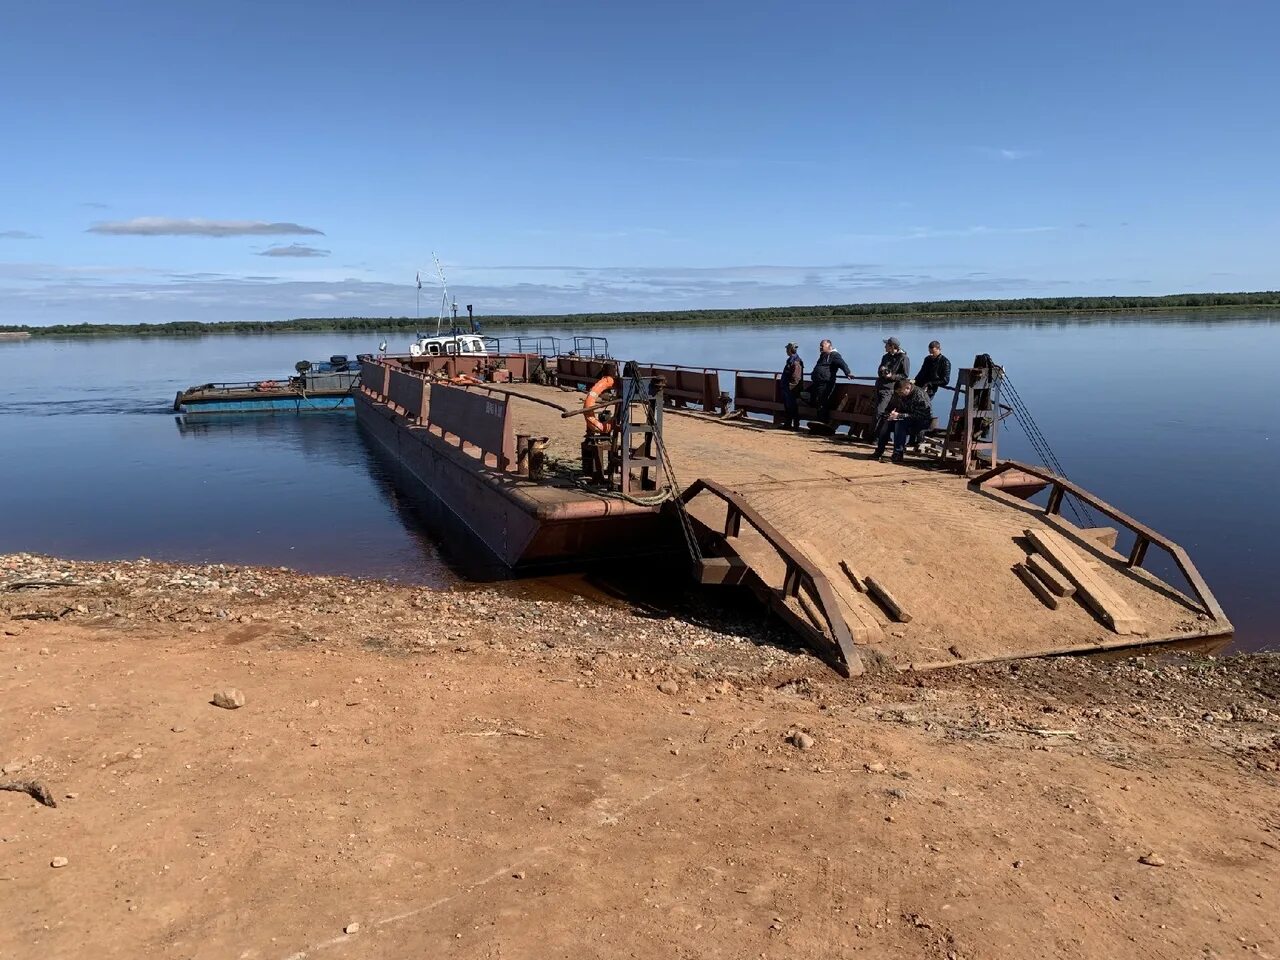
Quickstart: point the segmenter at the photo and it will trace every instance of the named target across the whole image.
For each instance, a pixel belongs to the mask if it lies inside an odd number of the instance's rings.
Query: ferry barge
[[[535,350],[488,340],[484,352],[423,338],[410,355],[363,358],[355,400],[358,424],[391,464],[400,489],[450,516],[467,531],[471,547],[514,573],[619,561],[686,564],[699,582],[750,588],[839,672],[854,676],[873,666],[912,669],[1030,656],[1223,643],[1232,635],[1229,620],[1183,548],[1059,475],[1039,467],[998,459],[999,424],[1011,410],[1000,401],[1001,370],[984,357],[960,371],[948,414],[928,455],[908,457],[908,466],[877,463],[864,445],[874,419],[874,390],[869,383],[841,383],[829,425],[849,428],[841,436],[775,430],[768,420],[782,420],[776,373],[616,362],[603,350]],[[1180,584],[1166,583],[1144,566],[1151,546],[1169,559]]]
[[[173,405],[173,412],[188,415],[212,414],[324,412],[354,408],[354,391],[360,381],[359,359],[349,360],[346,356],[336,355],[320,362],[301,361],[295,365],[296,375],[277,380],[229,383],[210,383],[190,387],[177,393]]]

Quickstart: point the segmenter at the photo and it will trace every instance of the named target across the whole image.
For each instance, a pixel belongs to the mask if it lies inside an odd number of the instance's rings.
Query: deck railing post
[[[727,512],[724,530],[724,534],[727,539],[740,536],[741,519],[742,519],[740,511],[733,504],[729,504]]]
[[[1149,543],[1147,538],[1139,535],[1134,543],[1127,562],[1128,567],[1141,566],[1144,561]]]
[[[800,569],[789,556],[785,556],[786,569],[783,582],[782,589],[784,597],[792,597],[797,596],[799,592],[800,576]]]
[[[1063,498],[1065,491],[1063,487],[1060,483],[1054,483],[1046,508],[1046,513],[1050,515],[1057,515],[1060,511]]]

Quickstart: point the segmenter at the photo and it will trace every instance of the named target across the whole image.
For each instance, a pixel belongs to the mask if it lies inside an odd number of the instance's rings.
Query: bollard
[[[545,476],[546,447],[549,441],[549,437],[529,437],[527,441],[527,464],[528,476],[533,480],[542,480]]]
[[[516,448],[517,474],[521,476],[528,476],[530,471],[529,467],[530,453],[529,448],[531,439],[530,435],[516,434]]]

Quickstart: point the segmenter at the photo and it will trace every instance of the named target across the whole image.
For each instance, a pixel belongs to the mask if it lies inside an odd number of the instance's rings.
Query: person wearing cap
[[[876,419],[872,435],[879,437],[881,427],[893,397],[896,384],[909,379],[909,359],[906,353],[902,351],[899,340],[895,337],[889,337],[884,342],[885,352],[881,359],[875,383],[875,389],[877,398]]]
[[[810,404],[816,408],[817,420],[827,423],[831,412],[831,403],[838,374],[842,372],[851,379],[853,375],[848,365],[839,352],[835,350],[831,340],[823,339],[819,347],[820,353],[811,374]]]
[[[779,381],[780,398],[784,408],[784,420],[781,426],[785,429],[800,429],[799,407],[799,401],[802,388],[804,371],[803,362],[798,352],[798,344],[790,341],[786,346],[786,359]]]

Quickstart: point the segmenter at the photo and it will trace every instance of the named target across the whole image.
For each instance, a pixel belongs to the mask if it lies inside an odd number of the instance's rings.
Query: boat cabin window
[[[457,354],[457,345],[456,341],[449,341],[445,343],[445,350],[447,354],[452,355]]]
[[[440,344],[432,342],[426,345],[426,353],[430,356],[436,356],[440,355]]]

